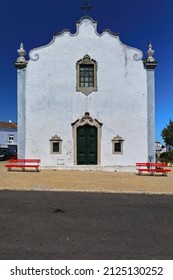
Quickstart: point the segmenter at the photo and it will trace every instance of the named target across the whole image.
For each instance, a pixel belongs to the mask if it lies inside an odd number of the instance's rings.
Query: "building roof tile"
[[[8,128],[17,129],[17,123],[9,122],[1,122],[0,120],[0,128]]]

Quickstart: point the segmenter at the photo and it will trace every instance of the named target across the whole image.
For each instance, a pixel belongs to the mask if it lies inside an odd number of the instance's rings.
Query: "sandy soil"
[[[168,169],[172,169],[172,173],[168,173],[168,176],[155,175],[155,176],[144,175],[140,176],[136,173],[124,172],[83,171],[61,170],[42,170],[39,172],[32,171],[34,172],[25,171],[27,172],[15,171],[8,171],[5,167],[6,162],[0,162],[0,189],[2,190],[6,189],[13,190],[36,190],[79,191],[88,191],[111,192],[122,192],[155,193],[166,193],[173,194],[173,167]]]

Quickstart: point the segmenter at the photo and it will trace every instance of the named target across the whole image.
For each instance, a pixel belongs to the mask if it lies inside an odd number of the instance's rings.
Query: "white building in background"
[[[12,122],[13,121],[5,122],[0,121],[0,148],[6,148],[17,149],[17,124]]]
[[[16,66],[18,74],[18,158],[40,158],[42,168],[84,169],[95,170],[95,169],[125,171],[134,170],[135,162],[145,162],[149,160],[155,161],[155,104],[154,71],[157,63],[153,57],[154,51],[150,42],[146,60],[142,60],[143,53],[135,48],[127,46],[120,41],[119,35],[108,30],[104,30],[100,35],[97,30],[97,22],[85,15],[76,24],[76,31],[74,35],[68,30],[55,34],[52,40],[49,44],[31,50],[29,54],[29,61],[25,61],[25,52],[22,43],[18,52],[20,56],[16,62]]]
[[[156,141],[155,144],[156,158],[156,160],[159,160],[160,156],[163,152],[166,152],[166,146],[162,145],[159,141]]]

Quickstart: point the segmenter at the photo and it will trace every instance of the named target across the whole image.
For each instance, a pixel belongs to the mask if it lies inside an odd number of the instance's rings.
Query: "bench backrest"
[[[149,162],[145,163],[136,163],[136,166],[139,167],[145,167],[143,166],[152,167],[167,167],[167,163],[160,163]]]
[[[35,163],[39,164],[40,163],[40,159],[10,159],[9,162],[12,163]]]

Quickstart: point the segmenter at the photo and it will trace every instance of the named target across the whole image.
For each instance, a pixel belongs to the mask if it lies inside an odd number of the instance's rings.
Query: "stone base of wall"
[[[71,170],[88,171],[100,171],[117,172],[135,172],[136,170],[136,166],[128,165],[130,166],[105,166],[91,165],[87,165],[67,166],[61,165],[63,166],[41,166],[41,169],[45,169],[60,170]]]

